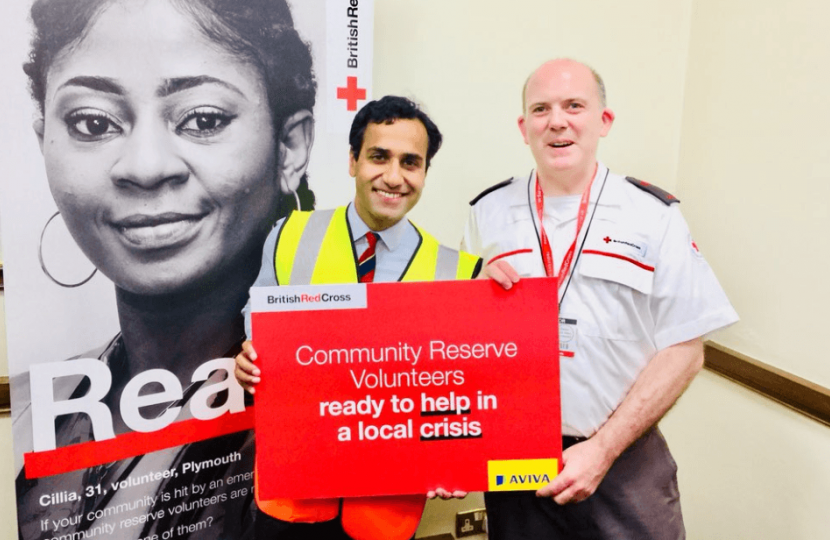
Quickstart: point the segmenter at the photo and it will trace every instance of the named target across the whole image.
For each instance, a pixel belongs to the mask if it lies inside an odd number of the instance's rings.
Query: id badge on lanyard
[[[576,247],[588,210],[591,188],[593,184],[593,179],[584,190],[581,198],[577,216],[576,234],[563,259],[557,275],[555,270],[551,245],[545,231],[543,219],[544,213],[544,195],[537,174],[535,192],[536,212],[538,217],[540,246],[546,277],[557,277],[560,309],[568,288],[575,254],[579,259]],[[574,358],[577,350],[577,319],[572,316],[567,316],[560,313],[559,324],[560,358]],[[607,171],[600,192],[594,205],[594,210],[588,224],[588,229],[596,211],[596,206],[604,188],[608,173]],[[583,242],[587,236],[587,229]]]
[[[577,324],[577,320],[573,317],[560,314],[559,319],[559,341],[560,357],[569,358],[574,358],[577,350],[578,341]]]

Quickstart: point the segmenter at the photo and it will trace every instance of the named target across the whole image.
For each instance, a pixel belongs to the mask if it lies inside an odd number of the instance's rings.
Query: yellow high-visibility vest
[[[282,285],[332,284],[357,283],[357,260],[346,214],[346,206],[337,209],[309,212],[293,212],[285,221],[278,237],[274,260],[277,282]],[[409,264],[397,281],[403,282],[466,279],[474,278],[481,260],[476,256],[441,246],[434,237],[413,224],[420,237],[420,242]]]

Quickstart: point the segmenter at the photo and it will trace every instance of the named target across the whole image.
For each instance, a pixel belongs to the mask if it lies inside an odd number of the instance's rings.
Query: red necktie
[[[378,238],[377,234],[370,231],[366,235],[368,246],[358,259],[358,279],[360,283],[364,283],[373,282],[376,264],[375,249]]]

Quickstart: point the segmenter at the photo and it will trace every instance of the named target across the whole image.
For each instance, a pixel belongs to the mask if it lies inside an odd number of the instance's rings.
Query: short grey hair
[[[601,106],[603,109],[607,107],[606,87],[603,79],[599,73],[591,67],[579,61],[568,58],[552,59],[554,60],[568,60],[582,65],[590,70],[597,84],[600,101]],[[553,60],[548,60],[532,71],[525,80],[522,91],[522,114],[524,114],[526,110],[526,91],[529,81],[538,70],[540,66]]]

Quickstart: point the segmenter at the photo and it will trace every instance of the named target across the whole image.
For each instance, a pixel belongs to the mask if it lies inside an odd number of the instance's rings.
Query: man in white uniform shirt
[[[606,107],[604,83],[594,71],[579,62],[561,59],[544,63],[526,80],[519,128],[534,157],[536,168],[486,190],[474,200],[461,249],[481,256],[489,263],[488,274],[507,287],[521,276],[554,276],[559,280],[563,471],[539,492],[486,493],[490,539],[546,538],[673,539],[686,537],[679,502],[675,464],[656,425],[703,366],[703,335],[735,322],[738,318],[711,270],[698,251],[673,196],[646,183],[612,173],[595,158],[599,139],[609,133],[615,114]]]

